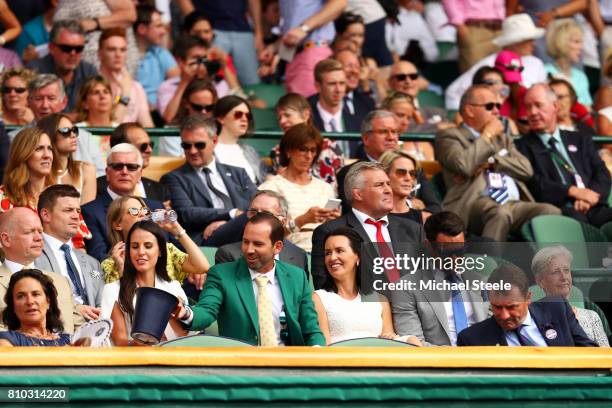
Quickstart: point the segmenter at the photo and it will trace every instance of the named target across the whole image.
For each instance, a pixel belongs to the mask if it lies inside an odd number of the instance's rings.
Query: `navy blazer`
[[[98,197],[94,200],[86,204],[81,207],[84,220],[92,235],[92,239],[85,241],[87,252],[89,255],[95,258],[100,262],[106,258],[111,248],[111,244],[107,227],[107,214],[108,208],[113,200],[106,189],[98,193]],[[144,200],[149,209],[154,210],[163,208],[162,202],[145,198]]]
[[[529,310],[531,315],[548,346],[567,347],[577,346],[588,347],[597,347],[597,343],[589,339],[578,322],[569,304],[563,299],[559,297],[547,297],[539,301],[529,304]],[[505,334],[494,318],[490,317],[460,332],[457,339],[457,346],[491,346],[500,345],[507,346]],[[557,333],[555,338],[547,338],[546,332],[552,329]]]
[[[234,208],[245,210],[249,207],[252,196],[258,191],[243,168],[223,164],[216,161],[216,166],[227,189],[233,208],[223,209],[214,208],[208,189],[193,167],[187,163],[175,170],[163,176],[160,181],[168,189],[173,207],[177,212],[180,222],[197,245],[203,245],[203,231],[211,222],[230,219],[229,211]]]
[[[536,201],[550,203],[561,208],[567,203],[572,201],[567,195],[570,186],[563,184],[548,149],[536,134],[532,132],[515,141],[515,145],[518,149],[531,163],[534,173],[533,177],[527,182],[527,186]],[[578,173],[581,177],[586,187],[600,194],[600,203],[606,205],[610,191],[611,178],[605,164],[601,159],[591,137],[586,137],[576,132],[560,130],[560,135],[566,150]]]
[[[344,132],[359,132],[361,127],[361,123],[363,119],[368,112],[374,108],[364,111],[368,107],[363,107],[355,102],[354,98],[355,114],[351,114],[345,101],[343,103],[342,116],[344,127]],[[312,110],[312,115],[313,125],[321,132],[325,132],[325,127],[317,107],[317,103],[319,99],[319,95],[318,93],[309,97],[308,100]]]

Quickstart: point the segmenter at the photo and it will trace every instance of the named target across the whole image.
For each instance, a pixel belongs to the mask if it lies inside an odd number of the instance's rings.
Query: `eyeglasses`
[[[495,108],[499,110],[500,109],[502,105],[499,103],[498,103],[491,102],[482,104],[468,103],[473,106],[485,107],[484,108],[488,111],[492,111],[494,107]]]
[[[57,133],[58,133],[63,137],[67,138],[73,135],[78,138],[79,133],[79,129],[76,125],[72,127],[62,127],[57,129]]]
[[[140,144],[139,149],[141,153],[145,153],[150,147],[153,151],[155,145],[153,141],[149,141],[151,142],[145,143],[147,142]]]
[[[139,215],[139,214],[143,216],[148,216],[151,212],[150,208],[144,207],[139,208],[131,207],[127,209],[130,215],[135,217]]]
[[[417,73],[400,73],[402,74],[397,74],[393,75],[393,78],[398,81],[403,81],[409,78],[414,81],[415,80],[419,77],[419,74]]]
[[[486,80],[482,80],[482,84],[490,86],[499,85],[503,84],[503,82],[504,81],[500,80],[484,79]]]
[[[395,171],[395,175],[399,177],[406,177],[404,176],[409,175],[413,178],[416,178],[418,174],[418,171],[414,169],[410,170],[403,168],[396,168]]]
[[[236,111],[235,111],[233,115],[233,116],[235,120],[240,120],[245,114],[246,116],[246,118],[249,122],[252,118],[252,114],[250,112]]]
[[[373,129],[368,132],[371,133],[382,135],[399,135],[399,130],[397,129]]]
[[[82,53],[85,47],[84,45],[73,46],[71,45],[54,43],[55,47],[56,46],[62,51],[66,53],[71,53],[74,51],[78,54]]]
[[[212,111],[214,109],[215,105],[215,104],[204,105],[198,104],[191,102],[189,102],[190,105],[193,110],[200,112],[204,111],[208,113]]]
[[[116,171],[120,171],[127,167],[128,172],[133,172],[137,171],[140,167],[140,165],[135,163],[109,163],[107,166]]]
[[[191,150],[194,145],[197,150],[202,150],[206,148],[207,144],[206,142],[197,142],[193,143],[181,142],[181,145],[182,149],[187,150]]]
[[[515,71],[520,73],[521,72],[525,69],[524,68],[523,66],[513,65],[503,65],[502,68],[509,71]]]
[[[298,152],[306,154],[309,153],[316,154],[317,152],[317,148],[311,148],[303,147],[304,146],[297,148]]]
[[[274,214],[271,212],[264,210],[259,210],[251,208],[252,209],[248,209],[246,212],[248,218],[251,218],[258,214],[264,214],[273,216],[277,218],[281,217],[281,215]]]
[[[27,88],[23,87],[17,87],[3,86],[1,89],[2,93],[5,94],[9,94],[13,91],[14,91],[18,94],[22,94],[27,91]]]

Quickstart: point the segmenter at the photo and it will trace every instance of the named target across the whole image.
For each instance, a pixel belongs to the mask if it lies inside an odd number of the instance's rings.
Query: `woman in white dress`
[[[366,294],[361,286],[360,258],[359,253],[362,242],[361,237],[350,227],[341,227],[328,234],[325,238],[325,264],[327,273],[322,289],[316,290],[313,294],[313,300],[318,316],[319,324],[328,345],[344,340],[367,337],[379,337],[404,340],[416,345],[420,345],[415,337],[401,338],[394,332],[391,309],[388,301],[382,295],[379,302],[371,299],[366,301],[362,295]]]
[[[570,251],[563,246],[555,246],[551,247],[545,247],[537,252],[532,261],[531,267],[534,274],[537,285],[541,287],[544,292],[547,296],[560,296],[566,299],[569,299],[572,287],[571,265],[573,257]],[[609,347],[609,342],[604,330],[602,322],[599,316],[595,311],[573,306],[571,307],[579,323],[589,338],[597,343],[601,347]]]
[[[135,307],[136,291],[137,287],[154,287],[165,291],[179,298],[183,303],[187,305],[187,297],[178,281],[170,279],[166,268],[167,256],[166,243],[163,230],[155,223],[151,221],[139,221],[133,225],[128,234],[126,248],[124,272],[120,280],[105,285],[103,292],[101,317],[106,318],[110,317],[113,321],[113,329],[111,336],[114,345],[118,346],[135,345],[142,345],[132,338],[130,334]],[[164,339],[170,340],[187,334],[178,321],[171,319],[164,333]]]

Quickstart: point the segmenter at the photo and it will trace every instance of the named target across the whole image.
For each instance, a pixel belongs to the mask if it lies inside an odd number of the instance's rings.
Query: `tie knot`
[[[64,252],[69,252],[70,250],[70,246],[67,244],[62,244],[60,247],[60,249]]]
[[[269,278],[268,277],[264,275],[260,275],[255,278],[256,283],[258,287],[265,287],[268,283],[269,282]]]
[[[372,225],[378,228],[379,228],[386,223],[385,222],[384,220],[380,220],[366,219],[365,222],[367,224]]]
[[[205,173],[209,174],[211,173],[211,169],[208,167],[204,167],[203,166],[202,171]]]
[[[556,149],[557,140],[555,138],[551,137],[549,138],[548,144],[551,149]]]

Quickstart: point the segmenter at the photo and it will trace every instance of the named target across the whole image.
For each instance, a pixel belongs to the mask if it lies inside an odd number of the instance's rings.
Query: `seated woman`
[[[22,67],[7,69],[5,67],[0,84],[2,99],[1,107],[2,109],[2,119],[5,125],[25,125],[34,121],[34,114],[28,106],[28,89],[29,83],[35,78],[35,73],[28,69]]]
[[[113,201],[108,208],[107,217],[108,229],[112,247],[109,258],[102,261],[101,265],[104,272],[106,283],[111,283],[120,279],[124,269],[127,235],[133,225],[137,222],[150,217],[150,211],[140,197],[124,196]],[[178,222],[163,221],[158,224],[163,230],[174,236],[188,253],[181,252],[172,242],[166,245],[167,253],[165,257],[167,261],[166,270],[170,279],[179,281],[181,283],[187,278],[200,289],[202,288],[205,274],[210,267],[208,261],[200,249],[185,232]]]
[[[125,264],[123,276],[119,280],[105,285],[103,292],[101,318],[111,318],[113,322],[111,337],[113,344],[117,346],[140,345],[137,341],[132,340],[130,333],[135,310],[136,292],[137,287],[154,287],[165,291],[179,298],[183,303],[187,305],[187,297],[179,282],[170,278],[167,271],[167,249],[163,230],[155,223],[151,221],[138,221],[128,231],[125,253]],[[168,340],[188,334],[176,320],[171,320],[165,330],[163,339]]]
[[[313,293],[313,300],[318,316],[319,325],[325,337],[328,344],[350,339],[366,337],[381,337],[393,339],[399,339],[394,330],[390,306],[388,301],[382,296],[379,301],[366,300],[361,296],[365,294],[361,286],[360,255],[362,240],[356,231],[349,227],[341,227],[329,233],[324,239],[326,275],[326,279],[321,289],[317,290]],[[413,336],[404,339],[416,345],[420,345],[418,340]]]
[[[81,195],[81,205],[96,199],[96,169],[91,163],[74,160],[73,155],[77,149],[77,139],[79,136],[79,128],[72,123],[68,116],[62,113],[56,113],[44,117],[38,121],[37,126],[43,130],[46,134],[50,135],[52,144],[54,157],[52,169],[52,174],[54,174],[56,184],[68,184],[73,186],[78,190]]]
[[[288,225],[291,234],[286,239],[310,253],[312,246],[312,233],[317,226],[340,215],[340,209],[330,209],[325,207],[329,199],[336,198],[333,188],[327,183],[311,176],[311,168],[321,151],[323,142],[320,133],[312,125],[304,124],[298,124],[289,129],[281,138],[280,147],[280,157],[281,165],[287,167],[282,174],[274,176],[260,186],[260,190],[272,190],[284,196],[288,202],[288,210],[290,218]]]
[[[547,296],[560,296],[569,300],[572,287],[571,265],[573,257],[570,251],[563,246],[553,246],[544,248],[538,251],[532,260],[531,267],[537,285],[541,287]],[[609,343],[599,316],[595,311],[572,306],[573,311],[580,325],[590,339],[594,341],[601,347],[609,347]]]
[[[288,93],[279,99],[275,108],[278,122],[282,131],[286,133],[292,126],[303,123],[312,124],[312,113],[310,105],[305,97],[299,94],[293,93]],[[341,148],[336,142],[327,138],[323,138],[323,143],[319,157],[315,162],[312,168],[312,175],[336,187],[336,172],[344,166],[344,156]],[[285,170],[280,163],[280,155],[279,144],[271,150],[270,155],[272,162],[274,172],[279,173]]]
[[[585,106],[577,102],[577,96],[571,84],[567,80],[554,78],[549,81],[549,85],[552,91],[556,94],[558,107],[557,118],[557,122],[560,130],[565,130],[574,131],[579,133],[586,137],[591,137],[595,135],[594,126],[594,120],[589,111]]]
[[[393,209],[391,213],[407,218],[422,224],[431,213],[423,211],[425,207],[423,201],[416,197],[416,191],[420,188],[417,186],[418,168],[418,162],[409,154],[400,150],[384,152],[379,159],[389,178],[393,195]]]
[[[4,300],[6,307],[2,314],[3,321],[8,330],[0,333],[0,346],[64,346],[70,344],[70,335],[63,333],[63,325],[58,304],[56,289],[51,279],[43,274],[39,269],[24,269],[13,274],[10,279]]]
[[[246,136],[254,128],[252,111],[247,101],[241,97],[230,95],[218,100],[214,108],[213,114],[217,121],[220,129],[217,143],[215,147],[215,155],[221,163],[243,168],[251,180],[257,185],[263,182],[265,175],[265,170],[260,157],[256,150],[251,146],[239,142],[239,138]]]

